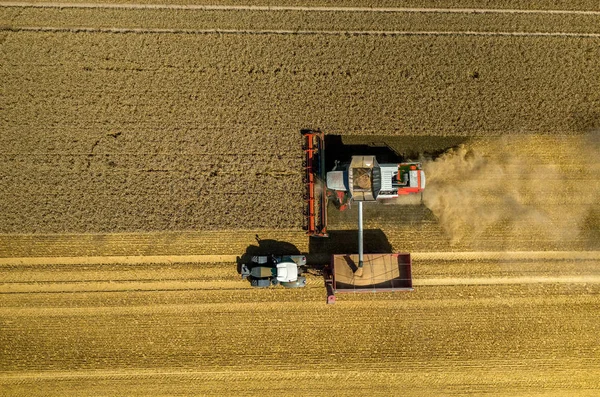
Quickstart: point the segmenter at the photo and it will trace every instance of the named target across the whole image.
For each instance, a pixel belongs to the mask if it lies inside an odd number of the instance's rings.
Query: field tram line
[[[235,264],[239,255],[152,255],[146,256],[140,255],[118,256],[91,256],[61,257],[57,256],[47,257],[6,257],[0,258],[0,266],[16,266],[20,265],[31,266],[76,265],[130,264],[143,265],[148,264],[161,265],[195,263],[210,263]],[[424,251],[411,253],[413,260],[422,261],[488,261],[493,260],[500,261],[563,260],[577,261],[600,260],[600,251],[479,251],[441,251],[433,252]]]
[[[537,14],[546,15],[600,15],[600,10],[534,9],[463,8],[384,7],[322,6],[249,5],[213,5],[191,4],[163,4],[119,3],[67,2],[12,2],[0,2],[0,7],[27,8],[87,8],[97,9],[178,10],[221,11],[251,11],[274,12],[336,12],[359,13],[393,13],[476,14],[520,14],[533,15]]]
[[[214,291],[223,292],[232,291],[239,292],[248,291],[252,293],[256,290],[236,278],[224,280],[206,280],[201,278],[187,279],[163,279],[157,278],[140,280],[134,279],[116,279],[110,280],[106,279],[58,280],[42,280],[12,281],[0,283],[0,295],[7,294],[32,294],[95,293],[144,292],[179,292],[202,291]],[[325,286],[323,279],[316,277],[307,277],[307,289],[321,289]]]
[[[89,33],[112,34],[171,34],[194,35],[219,34],[234,35],[296,35],[301,36],[306,35],[315,36],[319,35],[332,36],[461,36],[516,37],[552,37],[575,38],[588,38],[595,39],[600,38],[600,33],[554,32],[538,32],[476,31],[376,31],[358,30],[354,31],[332,30],[278,30],[216,29],[177,29],[155,28],[109,28],[87,27],[44,27],[24,26],[20,27],[2,26],[0,31],[19,32],[60,33]]]

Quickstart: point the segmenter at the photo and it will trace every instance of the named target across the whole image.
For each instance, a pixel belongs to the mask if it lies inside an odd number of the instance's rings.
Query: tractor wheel
[[[252,287],[261,288],[266,288],[270,286],[270,280],[266,279],[254,279],[254,277],[251,281],[251,283]]]

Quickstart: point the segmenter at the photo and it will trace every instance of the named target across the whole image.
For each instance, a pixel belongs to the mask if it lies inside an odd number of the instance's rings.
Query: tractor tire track
[[[600,284],[600,275],[587,275],[583,276],[571,276],[549,277],[538,276],[536,277],[501,277],[493,278],[489,277],[481,278],[468,277],[460,278],[442,278],[420,279],[416,279],[412,282],[415,287],[424,286],[447,286],[470,285],[510,285],[541,284],[573,284],[577,283],[590,284]]]
[[[197,35],[215,34],[222,35],[285,35],[312,36],[316,35],[335,36],[462,36],[517,37],[554,37],[577,38],[589,38],[593,39],[600,38],[600,33],[547,32],[504,32],[482,31],[395,31],[359,30],[353,31],[335,30],[276,30],[216,29],[174,29],[152,28],[109,28],[87,27],[36,27],[32,26],[16,27],[6,27],[0,27],[0,31],[22,32],[81,33],[124,34],[164,34]]]
[[[600,11],[590,10],[554,10],[532,9],[497,9],[475,8],[427,8],[405,7],[334,7],[312,6],[283,6],[271,5],[267,6],[247,5],[198,5],[190,4],[186,5],[170,4],[143,4],[129,3],[125,4],[93,3],[47,2],[42,3],[32,2],[0,2],[0,7],[43,8],[71,8],[126,9],[151,9],[184,10],[227,11],[260,11],[275,12],[288,11],[311,12],[341,12],[364,13],[441,13],[464,14],[536,14],[559,15],[600,15]]]
[[[89,265],[112,264],[162,264],[185,263],[235,263],[237,255],[149,255],[147,256],[93,256],[63,257],[59,256],[51,257],[8,257],[0,258],[0,266],[26,265],[31,266],[54,265]],[[442,260],[449,261],[513,261],[536,260],[544,261],[553,260],[600,260],[600,251],[524,251],[502,252],[412,252],[411,256],[413,260],[425,262]]]
[[[43,293],[60,294],[64,293],[137,292],[196,291],[243,291],[251,288],[247,282],[242,280],[222,281],[180,280],[161,281],[87,281],[53,282],[0,283],[0,294],[24,294]],[[414,287],[425,286],[490,285],[558,284],[600,284],[600,275],[569,275],[567,276],[541,276],[509,277],[458,277],[436,278],[415,278],[413,282]],[[323,280],[315,277],[308,277],[307,288],[324,289]]]

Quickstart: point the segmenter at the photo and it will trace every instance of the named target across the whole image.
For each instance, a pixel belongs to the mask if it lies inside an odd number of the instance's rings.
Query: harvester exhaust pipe
[[[358,201],[358,252],[359,260],[358,267],[355,273],[356,277],[361,277],[363,274],[363,258],[364,260],[363,253],[363,201]]]

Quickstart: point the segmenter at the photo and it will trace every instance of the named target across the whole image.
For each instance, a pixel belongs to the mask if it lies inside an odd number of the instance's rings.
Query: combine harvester
[[[327,303],[335,303],[335,293],[412,290],[411,258],[409,253],[364,254],[363,233],[363,203],[383,201],[405,195],[422,193],[425,187],[425,176],[420,163],[412,162],[378,164],[376,156],[360,155],[353,156],[348,163],[342,164],[336,161],[333,170],[325,171],[325,135],[319,131],[303,131],[305,159],[305,210],[307,235],[313,238],[325,238],[329,236],[327,228],[327,206],[330,201],[340,212],[348,209],[355,201],[358,205],[358,254],[334,254],[324,272],[327,289]],[[311,265],[306,265],[306,257],[278,257],[271,255],[272,261],[265,257],[253,257],[249,263],[242,265],[242,277],[250,279],[252,285],[256,287],[265,287],[279,282],[286,287],[303,287],[306,281],[301,275]]]

